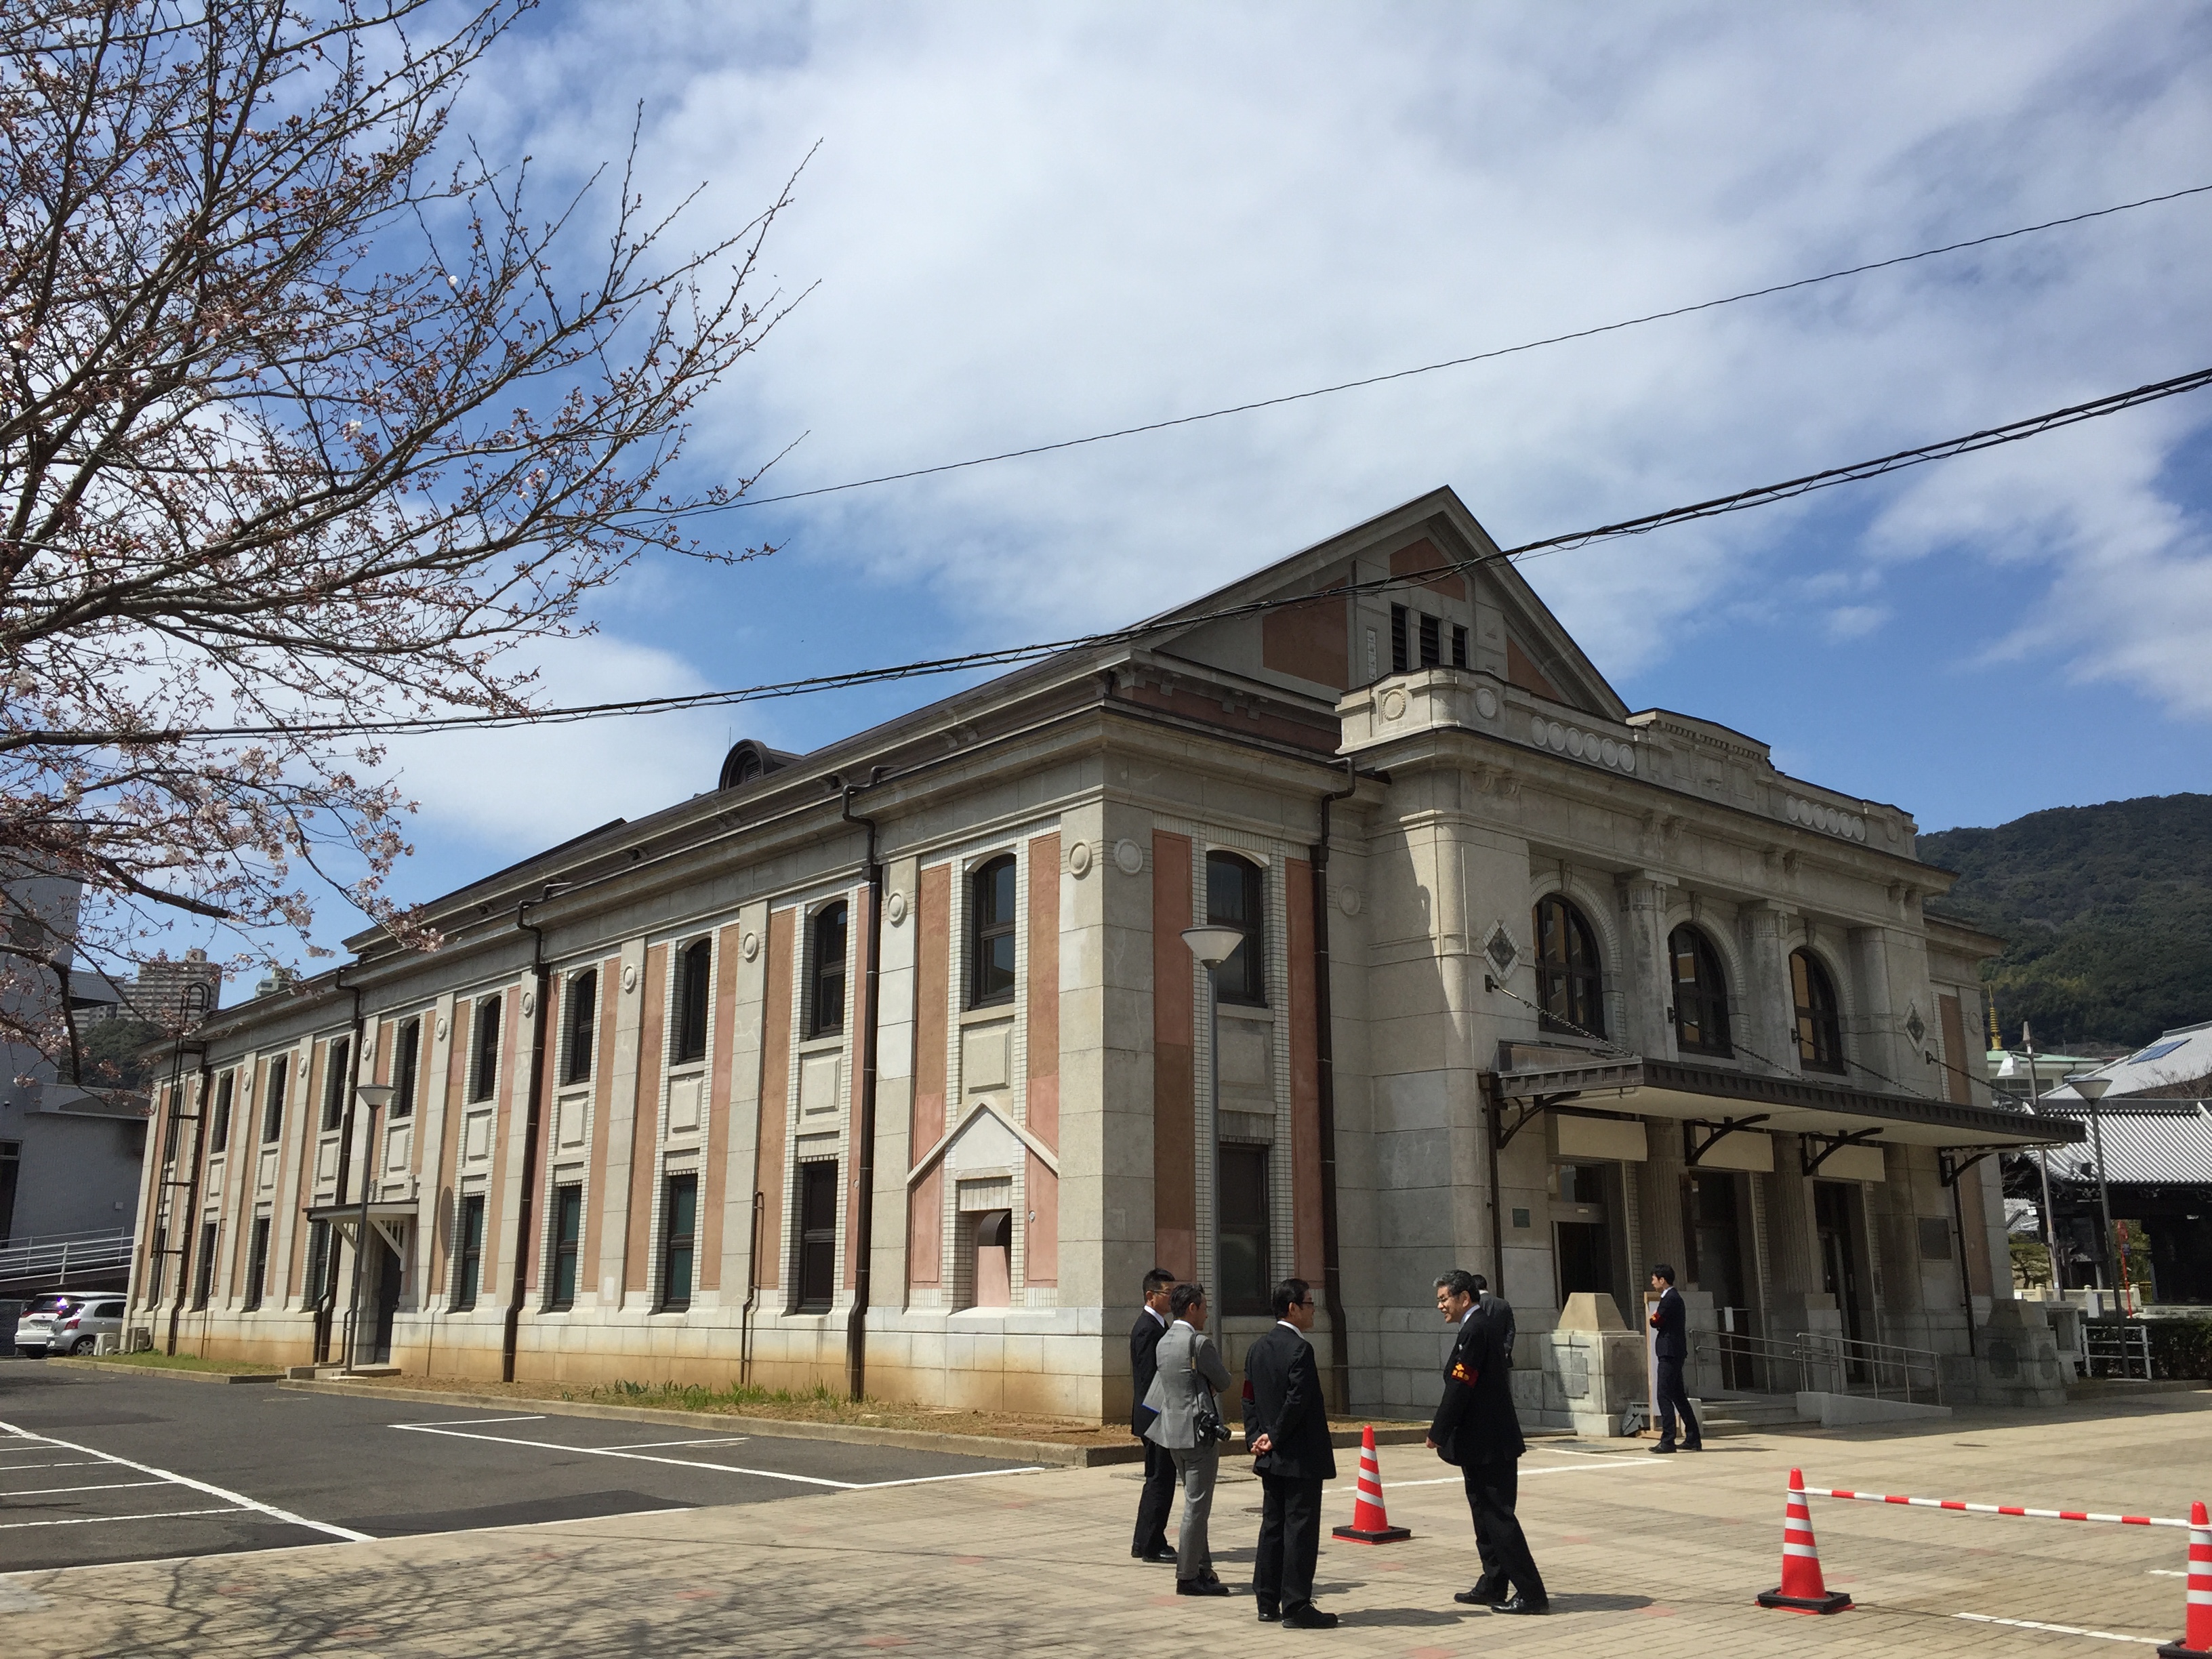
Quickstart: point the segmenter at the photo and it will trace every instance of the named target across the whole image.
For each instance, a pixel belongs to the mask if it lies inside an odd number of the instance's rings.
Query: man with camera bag
[[[1221,1444],[1229,1432],[1220,1419],[1217,1397],[1232,1381],[1206,1329],[1207,1310],[1203,1286],[1187,1283],[1176,1285],[1170,1301],[1174,1321],[1158,1340],[1156,1376],[1146,1402],[1156,1413],[1144,1437],[1170,1455],[1183,1491],[1184,1504],[1176,1555],[1177,1595],[1226,1596],[1230,1592],[1212,1568],[1207,1529]]]

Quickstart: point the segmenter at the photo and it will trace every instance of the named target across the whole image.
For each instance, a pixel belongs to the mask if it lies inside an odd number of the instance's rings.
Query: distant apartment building
[[[88,1020],[134,1019],[154,1024],[173,1031],[190,1028],[221,1006],[222,971],[220,966],[209,961],[205,950],[193,946],[179,959],[159,959],[141,963],[132,981],[114,987],[112,1000],[87,1012]]]

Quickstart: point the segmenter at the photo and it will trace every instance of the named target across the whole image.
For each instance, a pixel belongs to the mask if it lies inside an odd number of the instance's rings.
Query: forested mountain
[[[2035,812],[1994,829],[1965,828],[1920,836],[1918,851],[1923,860],[1960,872],[1959,884],[1929,908],[2008,939],[2008,949],[1989,969],[2004,1040],[2016,1044],[2021,1019],[2032,1020],[2039,1048],[2056,1051],[2067,1043],[2142,1044],[2165,1029],[2212,1019],[2212,795],[2179,794]]]

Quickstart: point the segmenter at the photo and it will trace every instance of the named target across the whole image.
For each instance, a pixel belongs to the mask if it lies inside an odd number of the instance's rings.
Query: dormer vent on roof
[[[746,739],[736,743],[727,752],[720,769],[718,787],[725,790],[746,785],[767,775],[784,769],[798,757],[787,752],[775,750],[757,740]]]

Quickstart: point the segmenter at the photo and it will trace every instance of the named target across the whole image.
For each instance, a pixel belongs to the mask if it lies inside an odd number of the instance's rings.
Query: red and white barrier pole
[[[1806,1488],[1806,1495],[1903,1506],[1929,1508],[1960,1512],[2139,1526],[2189,1528],[2193,1522],[2183,1519],[2067,1510],[1905,1496],[1869,1493],[1844,1489]]]

